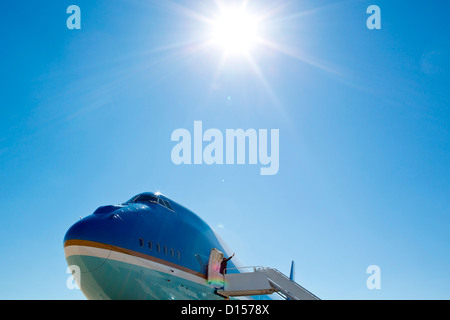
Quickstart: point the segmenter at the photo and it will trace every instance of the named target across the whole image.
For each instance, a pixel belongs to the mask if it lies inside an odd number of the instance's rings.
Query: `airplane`
[[[140,300],[210,300],[237,299],[276,299],[280,297],[287,299],[320,299],[293,281],[293,262],[291,269],[291,277],[288,278],[275,269],[254,267],[252,272],[243,272],[243,267],[224,242],[205,221],[193,212],[158,192],[144,192],[119,205],[100,206],[90,215],[78,221],[69,228],[64,237],[65,258],[70,269],[79,272],[73,278],[87,299]],[[222,260],[229,257],[225,270],[221,270]],[[246,288],[240,288],[243,282],[248,284]]]

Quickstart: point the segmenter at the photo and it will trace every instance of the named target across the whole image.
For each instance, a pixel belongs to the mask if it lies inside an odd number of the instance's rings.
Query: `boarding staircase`
[[[244,267],[237,270],[235,268],[227,269],[227,271],[223,277],[223,286],[216,289],[216,293],[226,298],[233,297],[244,296],[263,295],[277,293],[287,300],[320,300],[319,298],[285,275],[276,269],[275,268],[259,267]],[[249,271],[245,271],[245,269],[252,269]]]

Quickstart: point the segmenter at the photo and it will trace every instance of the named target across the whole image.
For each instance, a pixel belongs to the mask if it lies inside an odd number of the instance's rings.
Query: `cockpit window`
[[[166,206],[169,210],[174,211],[170,204],[170,202],[166,200],[165,202]]]
[[[167,207],[165,201],[163,199],[159,198],[158,201],[159,204],[165,207]]]
[[[133,198],[126,202],[129,203],[144,202],[157,203],[158,199],[158,198],[152,195],[148,195],[142,194]]]
[[[170,204],[170,202],[161,198],[159,198],[158,201],[159,204],[163,206],[172,211],[174,211]]]
[[[126,202],[125,203],[125,204],[134,203],[157,203],[164,207],[173,212],[175,212],[171,205],[169,201],[153,195],[144,194],[140,194],[132,198]]]

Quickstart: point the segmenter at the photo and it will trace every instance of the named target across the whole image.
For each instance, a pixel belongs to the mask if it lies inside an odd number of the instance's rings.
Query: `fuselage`
[[[207,223],[191,211],[163,195],[152,193],[144,193],[134,197],[121,205],[100,207],[94,213],[75,223],[67,232],[64,239],[65,254],[68,265],[80,274],[74,276],[87,299],[224,299],[215,293],[215,285],[208,281],[208,263],[211,250],[215,248],[222,252],[225,258],[232,254],[223,242]],[[238,264],[234,258],[228,262],[228,272],[238,272]]]

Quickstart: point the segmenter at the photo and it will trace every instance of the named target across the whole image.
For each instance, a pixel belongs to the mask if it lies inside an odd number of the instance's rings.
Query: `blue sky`
[[[2,299],[84,299],[80,290],[69,290],[62,241],[66,230],[81,216],[89,215],[100,205],[122,203],[141,191],[159,191],[197,213],[219,233],[245,265],[272,266],[288,274],[291,259],[296,261],[296,280],[323,299],[449,299],[450,147],[450,28],[447,22],[447,2],[394,1],[249,1],[249,10],[270,15],[261,22],[263,36],[275,46],[256,45],[251,51],[252,62],[242,56],[229,57],[221,66],[224,51],[214,46],[202,46],[210,30],[198,17],[216,17],[218,9],[213,1],[76,1],[14,2],[2,3],[0,23],[1,36],[0,184],[3,218],[0,229]],[[280,167],[277,175],[261,176],[258,165],[173,165],[170,155],[174,144],[169,137],[177,127],[193,131],[194,120],[202,120],[204,128],[280,129]],[[68,30],[66,8],[73,3],[81,8],[81,30]],[[366,8],[374,3],[381,8],[381,30],[368,30]],[[381,290],[369,290],[366,285],[368,265],[379,265],[381,272]]]

